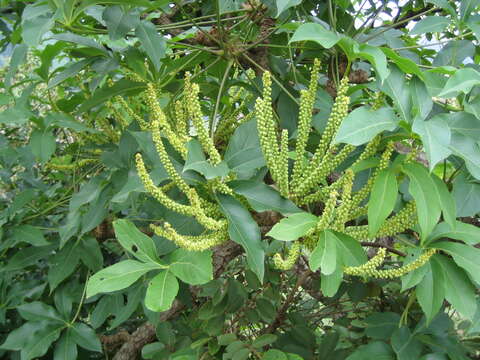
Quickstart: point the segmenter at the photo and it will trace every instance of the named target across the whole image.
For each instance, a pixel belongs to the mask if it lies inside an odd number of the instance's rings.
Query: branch
[[[367,247],[371,247],[384,248],[389,252],[396,254],[400,256],[405,257],[408,255],[401,251],[385,245],[378,243],[371,242],[367,242],[363,241],[365,242],[361,242],[361,245]]]

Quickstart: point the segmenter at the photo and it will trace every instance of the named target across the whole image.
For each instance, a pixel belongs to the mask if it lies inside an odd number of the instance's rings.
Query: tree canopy
[[[480,228],[480,5],[479,1],[263,0],[170,1],[160,0],[70,0],[0,1],[0,356],[11,359],[141,359],[390,360],[475,359],[480,357]]]

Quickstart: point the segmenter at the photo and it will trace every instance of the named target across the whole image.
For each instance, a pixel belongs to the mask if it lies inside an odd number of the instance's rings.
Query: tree
[[[478,217],[480,210],[480,71],[479,64],[480,7],[477,1],[222,1],[1,1],[1,48],[8,64],[2,70],[0,129],[1,351],[6,358],[35,359],[273,359],[474,359],[480,355],[478,290],[480,265]]]

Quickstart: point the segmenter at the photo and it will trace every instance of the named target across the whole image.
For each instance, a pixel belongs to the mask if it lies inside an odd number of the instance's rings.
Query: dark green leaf
[[[147,21],[142,21],[136,26],[135,33],[140,40],[143,48],[152,62],[157,72],[160,68],[161,64],[161,59],[165,56],[166,42],[164,38],[158,33],[156,28],[151,22]]]
[[[129,12],[124,12],[121,6],[115,5],[107,7],[103,12],[102,17],[105,22],[106,22],[109,34],[109,37],[113,40],[117,40],[124,37],[127,33],[135,27],[138,21],[137,17],[133,14]]]
[[[427,268],[426,273],[422,281],[416,286],[416,296],[421,307],[426,316],[428,325],[438,312],[442,306],[445,295],[445,285],[443,272],[443,268],[436,262],[430,262],[423,266]]]
[[[48,280],[50,287],[51,292],[64,280],[72,274],[80,260],[80,253],[78,245],[76,242],[70,242],[65,246],[51,259],[50,264],[48,275]]]
[[[19,44],[15,46],[15,47],[11,56],[9,65],[8,70],[6,74],[4,79],[5,87],[8,90],[12,84],[12,80],[14,77],[19,66],[25,62],[28,49],[28,46],[25,44]]]
[[[391,343],[392,347],[396,354],[398,360],[405,360],[418,359],[422,351],[422,344],[416,339],[414,334],[412,334],[409,328],[404,326],[395,331],[392,335],[391,339]]]
[[[25,242],[30,244],[34,246],[45,246],[49,244],[45,238],[42,231],[34,226],[28,225],[22,225],[14,228],[11,237],[15,239],[15,243]]]
[[[71,328],[72,334],[72,338],[76,344],[83,348],[91,351],[102,352],[102,347],[99,339],[96,334],[94,330],[85,324],[81,323],[75,323]]]
[[[351,355],[346,358],[346,360],[367,360],[371,359],[380,360],[393,360],[395,359],[394,355],[390,346],[383,342],[378,341],[374,341],[366,345],[362,345],[357,348]]]
[[[202,174],[207,179],[213,179],[217,177],[223,177],[227,176],[230,171],[227,164],[223,161],[219,164],[215,166],[208,161],[207,161],[202,149],[200,142],[195,139],[191,139],[187,144],[187,156],[184,168],[183,169],[184,172],[188,170],[194,170]]]
[[[454,242],[435,242],[433,246],[446,252],[452,256],[457,265],[461,267],[469,273],[471,277],[475,282],[480,283],[480,249],[476,248],[472,246]]]
[[[36,247],[30,247],[19,250],[15,255],[8,260],[7,265],[2,267],[0,270],[4,272],[24,269],[26,267],[34,264],[38,261],[49,256],[55,247],[53,244],[48,246]]]
[[[84,46],[94,48],[98,50],[99,50],[107,55],[108,53],[106,49],[101,45],[97,43],[97,42],[90,38],[71,33],[65,33],[54,34],[52,38],[58,40],[73,43]]]
[[[440,178],[435,175],[432,175],[432,179],[433,179],[436,186],[436,190],[438,195],[440,207],[441,207],[444,220],[450,225],[452,229],[455,229],[456,223],[457,223],[456,218],[456,208],[455,199],[449,191],[447,186]]]
[[[17,307],[17,309],[20,314],[25,320],[32,321],[44,321],[64,323],[64,321],[55,309],[50,306],[38,301],[33,302],[24,304]]]
[[[449,238],[463,241],[467,244],[474,246],[480,243],[480,228],[471,224],[468,224],[460,221],[456,221],[454,226],[452,229],[451,225],[445,222],[442,222],[437,225],[431,234],[428,239],[429,242],[444,238]]]
[[[387,169],[380,171],[374,182],[372,189],[368,205],[368,218],[369,234],[370,238],[374,238],[374,236],[378,231],[386,219],[393,210],[395,205],[398,194],[398,185],[395,172],[391,169]]]
[[[160,312],[168,310],[171,306],[178,292],[179,288],[178,282],[174,275],[168,270],[163,270],[150,281],[147,290],[145,300],[145,305],[150,311]]]
[[[374,339],[380,339],[385,340],[389,339],[395,330],[398,329],[400,321],[400,317],[398,314],[391,312],[373,313],[375,314],[370,315],[364,320],[367,326],[365,331],[366,335]]]
[[[77,347],[76,343],[72,340],[72,331],[69,327],[62,335],[59,340],[56,344],[54,354],[54,360],[66,360],[77,359]]]
[[[32,133],[30,140],[30,145],[32,152],[36,157],[40,161],[43,163],[47,162],[54,153],[56,148],[56,139],[50,131],[43,131],[37,130]]]
[[[427,122],[420,118],[416,118],[413,125],[412,130],[418,134],[419,134],[422,140],[428,160],[429,169],[432,171],[436,164],[446,158],[451,154],[451,150],[449,148],[451,135],[450,128],[441,116],[436,116],[429,120]]]
[[[212,251],[193,252],[182,249],[176,249],[171,255],[169,269],[176,277],[188,284],[193,285],[199,285],[204,284],[213,279],[212,256]]]

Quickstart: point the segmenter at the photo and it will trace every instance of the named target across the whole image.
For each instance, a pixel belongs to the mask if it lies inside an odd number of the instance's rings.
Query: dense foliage
[[[401,1],[220,0],[214,1],[117,0],[1,1],[0,20],[2,58],[0,104],[0,355],[10,359],[263,359],[344,359],[455,360],[480,358],[480,233],[478,218],[480,209],[480,6],[478,1],[421,0]]]

